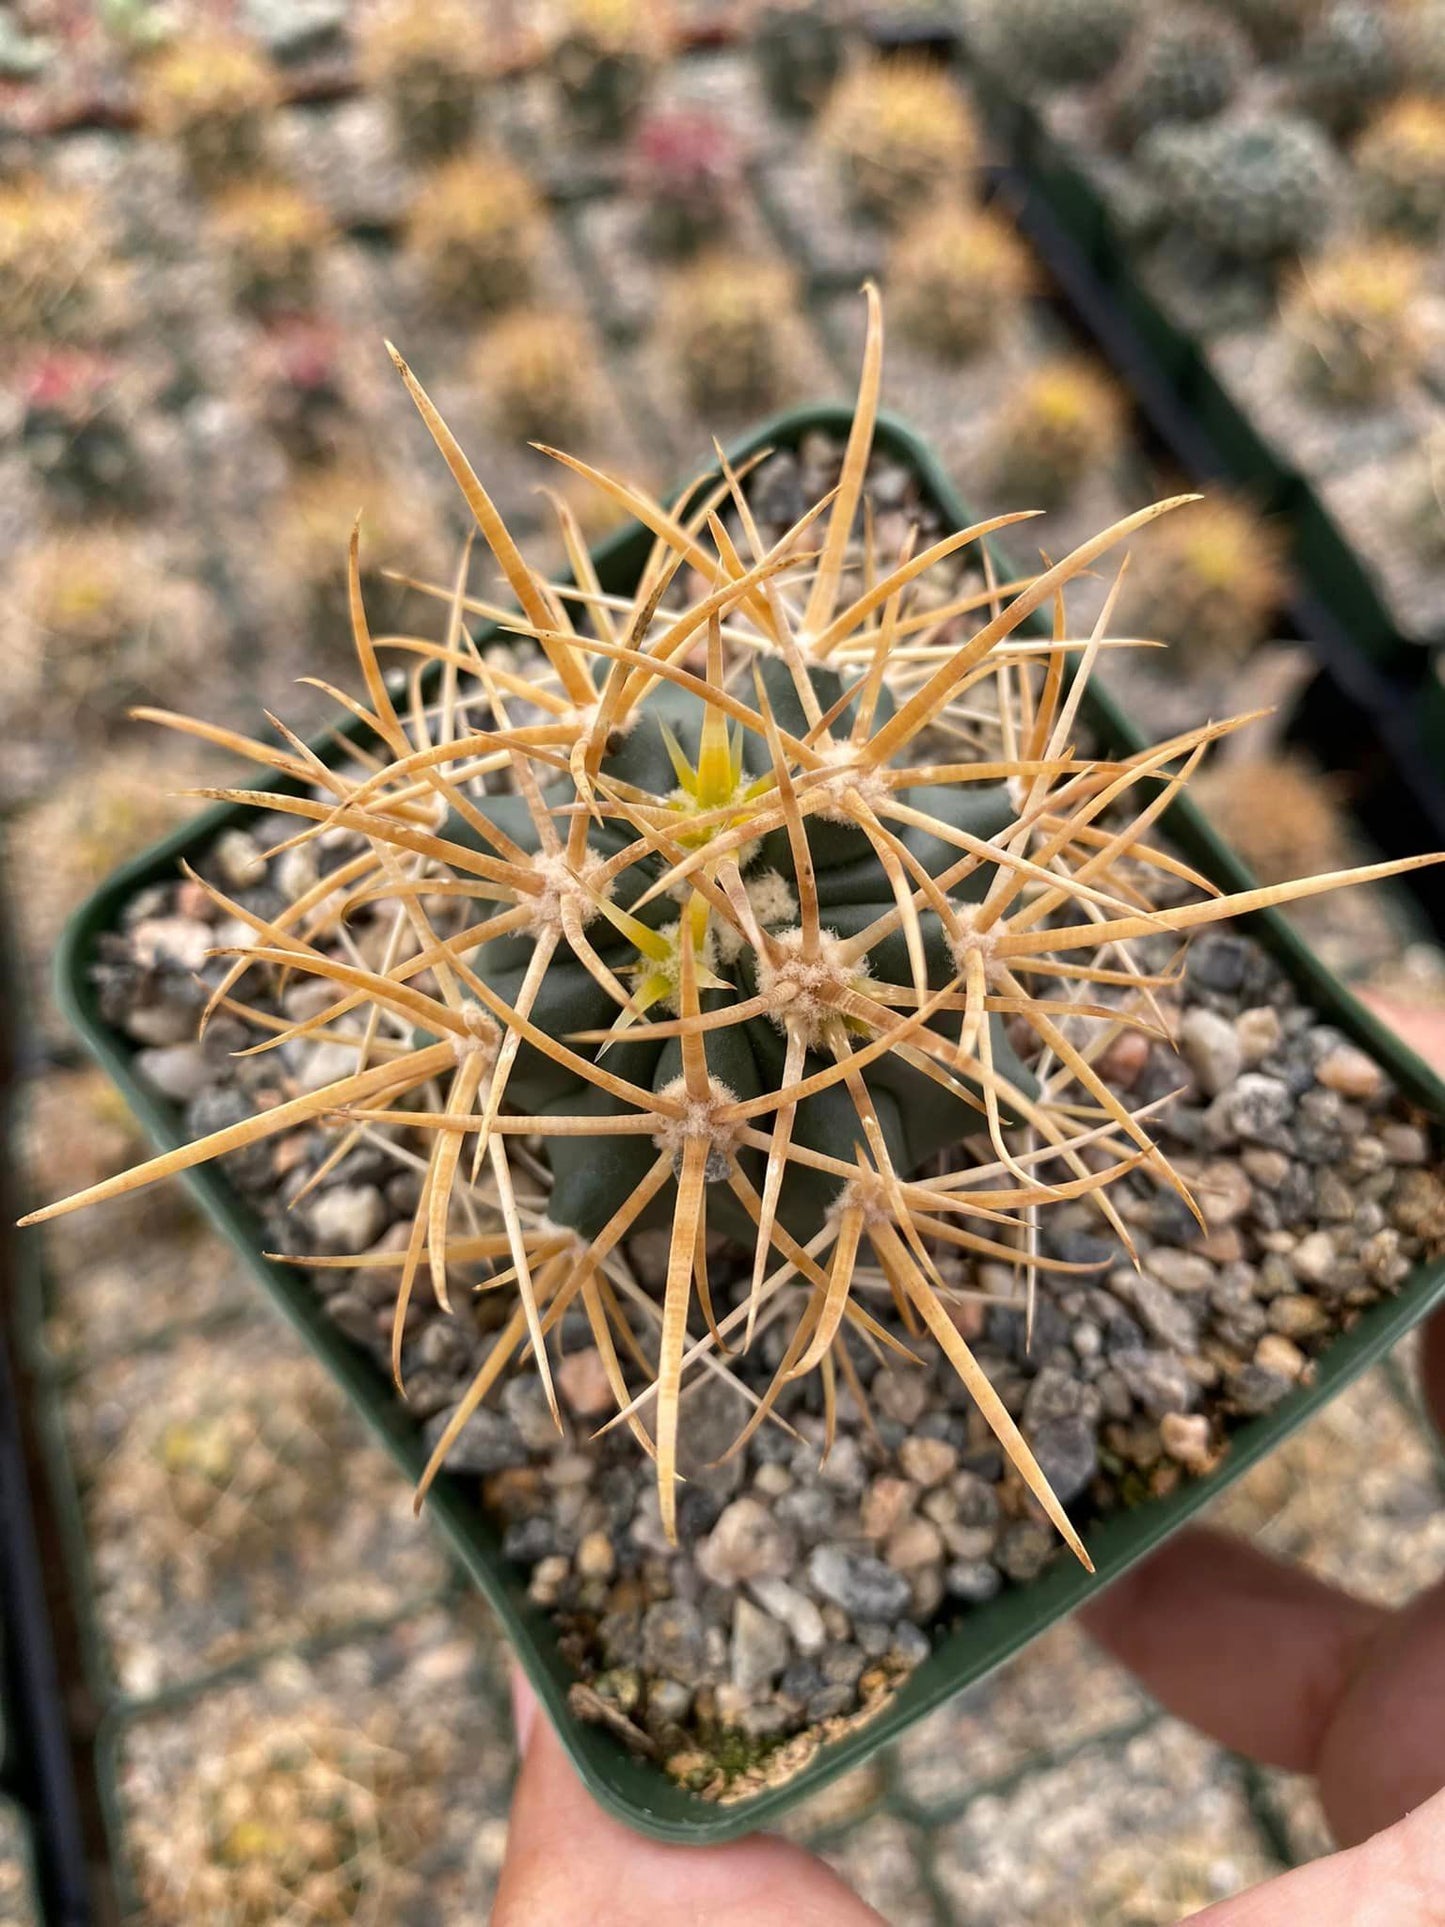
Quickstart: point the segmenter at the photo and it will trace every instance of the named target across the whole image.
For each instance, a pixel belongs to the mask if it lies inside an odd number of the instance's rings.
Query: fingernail
[[[538,1703],[530,1685],[520,1667],[513,1666],[511,1687],[514,1734],[519,1756],[525,1757],[531,1738],[538,1710]]]

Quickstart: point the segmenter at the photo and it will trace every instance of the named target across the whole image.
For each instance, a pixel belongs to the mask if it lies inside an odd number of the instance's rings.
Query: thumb
[[[514,1706],[522,1765],[512,1807],[507,1850],[491,1927],[630,1927],[656,1927],[660,1920],[681,1919],[706,1927],[769,1927],[776,1922],[792,1927],[883,1927],[880,1916],[860,1901],[827,1867],[801,1849],[765,1835],[719,1847],[666,1846],[634,1834],[599,1808],[583,1788],[525,1681],[514,1675]]]

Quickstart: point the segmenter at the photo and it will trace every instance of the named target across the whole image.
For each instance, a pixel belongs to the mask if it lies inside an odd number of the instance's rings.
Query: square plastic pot
[[[527,1599],[522,1576],[501,1554],[499,1533],[464,1480],[440,1478],[426,1509],[498,1614],[583,1779],[605,1807],[642,1833],[677,1842],[712,1843],[765,1826],[1010,1657],[1164,1540],[1392,1346],[1445,1295],[1445,1262],[1414,1271],[1396,1296],[1367,1311],[1319,1362],[1314,1381],[1236,1432],[1215,1473],[1085,1530],[1097,1571],[1092,1578],[1064,1555],[1037,1581],[958,1615],[939,1628],[934,1650],[872,1722],[822,1749],[791,1781],[728,1805],[712,1804],[674,1784],[657,1766],[631,1755],[605,1731],[577,1720],[566,1704],[571,1676],[547,1616]],[[185,1140],[179,1114],[138,1079],[132,1045],[102,1022],[89,972],[101,934],[116,928],[125,902],[146,884],[174,876],[179,858],[201,854],[224,827],[246,820],[247,811],[229,805],[207,812],[117,873],[79,910],[64,939],[58,968],[64,1007],[91,1051],[106,1066],[159,1149]],[[187,1179],[214,1223],[238,1247],[271,1300],[340,1383],[401,1469],[415,1480],[427,1459],[419,1428],[381,1371],[331,1323],[303,1273],[263,1259],[260,1223],[214,1166],[188,1172]],[[1241,922],[1274,953],[1310,1004],[1373,1055],[1408,1097],[1445,1118],[1445,1085],[1359,1005],[1277,916],[1262,914]],[[929,451],[905,425],[886,417],[878,424],[878,447],[911,467],[950,529],[973,519]],[[1249,874],[1187,802],[1179,801],[1164,821],[1185,857],[1227,890],[1249,886]],[[802,409],[769,422],[731,452],[736,460],[765,447],[792,446],[813,429],[842,435],[852,418],[847,406]],[[603,587],[625,591],[634,583],[651,539],[641,529],[621,530],[595,552]],[[1111,704],[1091,692],[1085,714],[1105,748],[1135,749],[1141,740]]]

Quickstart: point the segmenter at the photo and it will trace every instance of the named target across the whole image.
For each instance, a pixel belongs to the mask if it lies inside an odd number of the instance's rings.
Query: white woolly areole
[[[828,930],[817,932],[816,955],[806,956],[803,951],[804,930],[796,926],[774,936],[777,958],[760,952],[757,959],[758,992],[769,1000],[769,1017],[786,1034],[799,1034],[811,1048],[822,1042],[825,1025],[839,1018],[839,999],[856,988],[866,969],[866,958],[852,960],[845,952],[843,940]]]
[[[495,1058],[500,1045],[501,1032],[497,1023],[483,1007],[473,1000],[466,1000],[457,1014],[465,1027],[465,1034],[450,1033],[448,1038],[458,1065],[480,1052],[488,1064]]]
[[[886,776],[878,769],[861,765],[857,761],[858,749],[847,741],[822,746],[817,753],[827,775],[813,777],[807,786],[810,791],[822,793],[829,801],[819,805],[815,813],[826,820],[852,823],[855,819],[843,803],[848,791],[854,792],[874,810],[891,800],[892,790]]]
[[[678,1171],[688,1142],[701,1140],[709,1147],[704,1179],[711,1184],[725,1178],[731,1169],[739,1125],[723,1120],[718,1114],[738,1101],[730,1087],[715,1077],[709,1077],[707,1098],[691,1097],[685,1079],[679,1075],[658,1093],[662,1098],[682,1100],[682,1115],[661,1117],[652,1141],[659,1150],[670,1155]]]
[[[744,880],[744,890],[758,925],[766,928],[797,919],[798,902],[788,882],[775,870],[769,867]],[[714,926],[718,959],[725,965],[732,964],[748,945],[748,939],[731,923],[719,919]]]
[[[575,903],[584,926],[598,914],[596,897],[612,898],[613,882],[605,873],[607,860],[589,850],[576,868],[562,851],[536,855],[530,865],[532,874],[542,881],[544,888],[536,896],[525,899],[529,929],[537,933],[563,929],[563,906],[569,901]]]
[[[1002,972],[1003,960],[999,953],[999,931],[997,926],[978,928],[979,906],[957,903],[954,907],[958,933],[949,932],[950,948],[960,974],[966,974],[969,957],[976,955],[981,958],[986,983],[993,986]]]
[[[861,1176],[846,1182],[829,1208],[829,1216],[835,1218],[849,1212],[860,1212],[864,1226],[876,1224],[892,1225],[896,1220],[896,1209],[881,1180],[875,1176]]]

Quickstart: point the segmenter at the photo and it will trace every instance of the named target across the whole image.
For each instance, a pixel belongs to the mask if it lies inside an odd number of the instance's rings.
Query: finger
[[[1190,1917],[1188,1927],[1314,1927],[1427,1927],[1445,1917],[1445,1796],[1443,1792],[1385,1831],[1348,1850],[1323,1858]]]
[[[707,1927],[760,1927],[760,1923],[786,1923],[786,1927],[884,1927],[879,1915],[860,1901],[828,1868],[798,1847],[764,1836],[715,1848],[668,1846],[638,1836],[601,1811],[582,1787],[553,1731],[525,1687],[519,1691],[518,1728],[524,1756],[511,1814],[507,1852],[491,1927],[656,1927],[667,1921],[707,1922]]]
[[[1389,1618],[1383,1610],[1360,1602],[1238,1540],[1201,1528],[1184,1529],[1150,1559],[1127,1574],[1080,1614],[1089,1634],[1131,1670],[1162,1705],[1228,1747],[1266,1763],[1300,1771],[1313,1770],[1330,1720],[1368,1646]]]
[[[1389,1824],[1445,1786],[1445,1585],[1444,1581],[1387,1619],[1345,1686],[1326,1729],[1314,1767],[1325,1812],[1336,1838],[1346,1843],[1363,1838]]]

